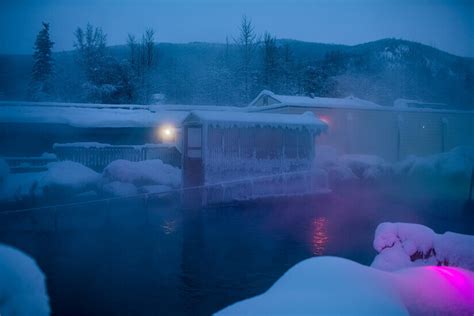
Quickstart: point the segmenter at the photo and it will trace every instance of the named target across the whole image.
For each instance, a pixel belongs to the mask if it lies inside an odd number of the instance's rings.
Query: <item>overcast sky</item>
[[[0,53],[31,53],[35,37],[41,26],[42,21],[50,22],[52,39],[55,43],[54,50],[58,51],[71,49],[73,42],[73,32],[77,26],[83,26],[88,22],[103,29],[108,35],[108,43],[112,45],[124,43],[128,33],[139,35],[148,27],[154,28],[157,33],[157,40],[164,42],[188,42],[193,41],[224,42],[226,36],[231,37],[236,34],[240,18],[244,14],[252,18],[257,32],[269,31],[279,38],[288,38],[316,42],[350,44],[357,44],[388,37],[402,38],[421,42],[458,55],[474,57],[474,0],[312,0],[121,0],[0,0]]]

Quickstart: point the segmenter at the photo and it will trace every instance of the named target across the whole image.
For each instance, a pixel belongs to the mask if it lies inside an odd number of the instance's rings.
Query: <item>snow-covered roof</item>
[[[179,124],[187,116],[187,112],[171,111],[167,111],[151,112],[147,110],[139,109],[132,110],[122,109],[101,108],[63,107],[35,106],[0,106],[0,123],[32,123],[55,124],[64,124],[76,127],[83,127],[87,128],[100,127],[151,127],[156,126],[162,123]]]
[[[299,115],[295,114],[258,113],[214,111],[192,111],[189,115],[183,122],[184,125],[198,122],[210,125],[222,127],[238,126],[247,127],[261,126],[262,127],[283,127],[291,129],[299,129],[304,127],[314,131],[322,131],[327,129],[327,124],[315,117],[312,112],[307,112]]]
[[[109,104],[87,103],[78,103],[56,102],[43,102],[21,101],[0,101],[0,107],[7,106],[24,106],[47,107],[56,107],[79,108],[96,108],[100,109],[104,108],[113,109],[148,109],[150,105],[132,104]]]
[[[370,110],[374,110],[408,112],[425,112],[448,113],[459,113],[473,115],[474,111],[470,110],[448,109],[448,106],[436,103],[428,103],[419,101],[407,100],[400,101],[392,106],[382,106],[372,102],[351,96],[344,98],[328,98],[318,97],[278,95],[268,90],[263,90],[246,108],[248,112],[265,111],[287,107],[312,108],[334,108],[347,109]],[[266,95],[273,100],[267,105],[257,105],[261,97]]]
[[[301,106],[316,107],[320,106],[327,107],[342,107],[377,108],[382,106],[372,102],[351,96],[344,98],[313,97],[305,96],[298,96],[280,95],[276,94],[271,91],[267,90],[263,90],[251,103],[250,101],[249,107],[256,106],[257,101],[263,96],[268,96],[272,98],[277,101],[278,105],[286,105]]]

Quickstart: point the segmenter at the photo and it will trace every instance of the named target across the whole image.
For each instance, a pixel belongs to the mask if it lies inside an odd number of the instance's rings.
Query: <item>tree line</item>
[[[339,96],[338,86],[334,76],[342,72],[344,67],[341,54],[337,51],[329,53],[320,61],[302,61],[295,59],[290,43],[279,44],[276,38],[268,32],[258,35],[250,18],[243,16],[236,36],[226,40],[224,44],[215,56],[211,56],[204,62],[191,66],[179,57],[160,54],[156,41],[156,35],[154,29],[149,29],[139,38],[129,34],[127,40],[127,52],[125,58],[120,58],[113,54],[107,44],[107,36],[102,29],[89,24],[84,27],[78,27],[74,33],[74,64],[79,73],[69,74],[70,68],[60,69],[53,58],[52,49],[54,45],[50,37],[50,24],[44,23],[36,38],[33,67],[29,92],[30,99],[38,101],[46,100],[103,103],[130,103],[149,104],[155,101],[153,96],[158,93],[165,93],[168,103],[213,104],[218,105],[237,105],[246,104],[263,89],[268,89],[277,93],[295,95]]]

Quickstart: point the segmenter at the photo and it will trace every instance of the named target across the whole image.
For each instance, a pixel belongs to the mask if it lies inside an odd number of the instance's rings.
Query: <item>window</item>
[[[187,156],[190,158],[201,158],[202,156],[202,129],[199,127],[189,127],[187,130]]]

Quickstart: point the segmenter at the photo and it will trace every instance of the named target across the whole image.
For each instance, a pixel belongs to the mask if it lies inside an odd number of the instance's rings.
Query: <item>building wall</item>
[[[380,156],[390,161],[403,159],[410,155],[424,156],[446,151],[458,146],[467,145],[474,146],[474,113],[465,112],[396,110],[348,109],[340,108],[313,108],[292,106],[265,110],[270,112],[299,114],[310,110],[329,124],[328,132],[317,138],[317,144],[334,146],[340,153],[359,154],[371,154]]]

